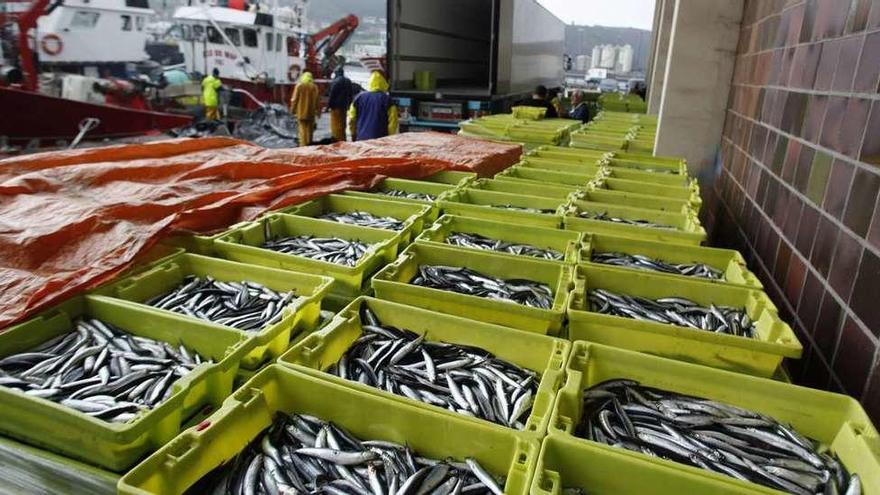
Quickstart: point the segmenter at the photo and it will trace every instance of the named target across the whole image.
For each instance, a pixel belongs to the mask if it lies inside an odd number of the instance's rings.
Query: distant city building
[[[628,44],[621,46],[607,44],[594,46],[592,50],[593,55],[588,68],[595,69],[605,69],[612,70],[619,73],[628,73],[633,70],[634,52],[632,46]]]
[[[575,69],[580,72],[584,72],[590,68],[591,68],[591,57],[587,55],[578,55],[575,59]]]
[[[617,55],[615,65],[615,71],[623,73],[628,73],[632,71],[633,63],[633,54],[634,56],[633,48],[629,45],[625,45],[623,46],[617,47]]]
[[[600,65],[602,49],[599,45],[595,45],[592,50],[591,63],[590,68],[596,68]]]
[[[599,62],[598,67],[601,68],[613,69],[615,65],[616,59],[616,47],[609,45],[603,45],[601,48],[601,57]]]

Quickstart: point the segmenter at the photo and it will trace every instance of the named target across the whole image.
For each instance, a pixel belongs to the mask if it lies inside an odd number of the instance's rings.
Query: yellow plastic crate
[[[572,263],[577,261],[582,245],[584,234],[578,232],[521,225],[512,230],[509,223],[477,218],[449,215],[443,215],[431,227],[427,229],[417,238],[415,242],[435,245],[452,246],[446,242],[446,237],[452,233],[471,233],[512,243],[527,244],[543,249],[551,249],[563,254],[563,262]],[[495,251],[488,251],[503,256],[534,258],[527,256]],[[461,249],[471,249],[463,246],[454,246]],[[487,250],[476,250],[484,252]]]
[[[0,387],[0,432],[24,442],[117,472],[126,470],[146,455],[173,439],[180,431],[185,421],[204,407],[216,407],[231,393],[234,379],[241,360],[249,352],[249,343],[237,332],[221,327],[162,313],[144,311],[116,300],[99,296],[78,296],[25,322],[13,326],[0,333],[0,357],[25,352],[55,337],[74,330],[73,322],[80,317],[96,318],[118,327],[127,333],[166,342],[176,347],[182,345],[214,360],[213,364],[204,363],[172,384],[172,395],[150,410],[128,423],[106,422],[49,400],[35,397],[7,387]]]
[[[335,280],[329,291],[332,295],[355,297],[368,285],[369,278],[378,269],[394,259],[398,251],[399,237],[394,232],[318,220],[312,218],[281,214],[275,214],[236,229],[215,241],[217,251],[225,258],[246,263],[325,276]],[[259,247],[269,238],[300,235],[311,235],[319,237],[335,237],[362,242],[369,245],[367,252],[358,261],[356,265],[352,267],[274,251]]]
[[[551,198],[567,201],[572,194],[576,193],[579,189],[578,186],[553,184],[540,184],[531,182],[517,181],[502,181],[490,179],[481,179],[469,185],[469,189],[476,189],[514,194]]]
[[[372,283],[377,298],[383,299],[527,331],[554,335],[562,329],[566,301],[572,285],[572,267],[563,263],[520,257],[515,258],[492,253],[416,243],[408,247],[395,262],[386,267],[374,276]],[[548,310],[525,306],[511,302],[496,300],[414,285],[410,283],[422,264],[466,267],[481,273],[503,279],[527,279],[548,285],[553,292],[554,300],[552,308]]]
[[[775,305],[763,291],[739,286],[707,283],[689,278],[655,275],[650,272],[593,264],[577,266],[575,288],[571,294],[568,307],[568,336],[570,340],[584,340],[758,376],[770,377],[776,373],[784,358],[801,358],[803,349],[792,329],[778,316]],[[588,290],[602,289],[617,293],[654,299],[665,297],[684,297],[707,307],[713,304],[743,308],[756,326],[756,338],[741,337],[693,329],[687,327],[640,320],[592,312],[589,307]]]
[[[711,283],[721,283],[744,286],[761,290],[764,284],[749,270],[743,257],[738,251],[708,247],[677,245],[672,247],[662,242],[621,237],[604,234],[587,234],[584,239],[584,248],[580,253],[579,262],[590,262],[593,253],[602,253],[615,252],[633,255],[643,255],[670,263],[684,264],[703,263],[724,273],[724,280],[715,282],[692,277],[688,279],[701,280]],[[648,273],[678,278],[682,276],[652,271]]]
[[[698,186],[694,183],[691,187],[686,188],[674,186],[669,186],[653,183],[644,182],[615,178],[606,178],[602,183],[600,187],[613,191],[625,192],[646,195],[678,199],[687,201],[698,211],[702,204]]]
[[[572,433],[583,411],[583,390],[608,379],[632,379],[644,385],[723,402],[758,412],[790,425],[802,434],[830,447],[849,471],[860,474],[863,494],[880,493],[880,440],[876,429],[859,403],[848,396],[676,361],[581,341],[574,343],[571,357],[567,363],[566,384],[558,395],[549,427],[551,435],[565,435],[575,442],[617,452],[634,458],[670,467],[688,475],[735,484],[741,487],[741,493],[781,493],[709,471],[573,437]],[[683,493],[711,493],[715,492],[689,491]]]
[[[419,204],[428,204],[432,205],[447,195],[457,190],[460,186],[443,183],[393,178],[386,178],[379,183],[375,188],[369,191],[347,191],[342,194],[346,195],[364,197],[368,198]],[[393,190],[391,189],[414,193],[426,194],[434,197],[434,201],[391,196],[383,193],[383,191]],[[437,219],[439,213],[435,206],[431,211],[426,218],[429,222]]]
[[[475,189],[467,189],[451,195],[441,201],[437,204],[444,213],[449,214],[481,218],[498,221],[515,223],[519,225],[529,225],[550,228],[557,228],[561,225],[562,213],[565,209],[568,201],[564,199],[558,199]],[[516,207],[544,210],[551,210],[555,213],[537,213],[529,211],[521,211],[498,207],[498,206],[509,205]]]
[[[606,189],[599,187],[593,187],[576,195],[575,199],[595,203],[601,203],[648,209],[671,212],[690,214],[696,213],[691,203],[685,199],[658,196]]]
[[[729,480],[709,478],[679,469],[664,462],[658,462],[648,459],[640,459],[616,449],[611,449],[585,441],[581,442],[568,436],[553,434],[544,439],[531,485],[531,495],[563,495],[563,488],[578,488],[591,495],[611,495],[630,494],[653,495],[684,494],[716,495],[775,494],[779,492],[758,487],[753,491]]]
[[[419,181],[423,181],[443,184],[447,184],[461,187],[465,187],[470,183],[478,178],[477,173],[452,170],[445,170],[419,179]]]
[[[605,152],[562,147],[542,146],[530,152],[525,156],[556,161],[562,161],[585,165],[599,165],[608,161],[611,157],[610,153]]]
[[[333,282],[331,278],[270,268],[192,254],[181,254],[152,267],[104,286],[96,290],[95,294],[117,298],[147,311],[173,315],[184,320],[193,320],[235,332],[249,340],[250,350],[242,360],[242,366],[252,370],[267,360],[277,358],[286,350],[292,337],[299,333],[313,330],[318,323],[322,302]],[[145,301],[175,289],[190,275],[200,277],[211,277],[216,280],[228,282],[249,281],[259,283],[273,290],[283,292],[293,291],[299,297],[287,305],[279,321],[255,332],[248,332],[178,313],[163,310],[145,305]]]
[[[649,183],[653,183],[686,188],[691,188],[696,184],[696,180],[685,175],[643,171],[635,168],[617,167],[608,166],[608,177]]]
[[[473,457],[492,474],[506,475],[505,494],[525,495],[539,450],[538,442],[510,429],[472,421],[395,401],[326,380],[279,365],[272,365],[255,376],[225,402],[223,407],[201,424],[188,430],[125,475],[118,484],[119,493],[127,495],[177,495],[183,493],[212,470],[231,459],[272,423],[275,414],[307,414],[333,422],[361,439],[384,440],[406,445],[422,455],[438,459]]]
[[[367,306],[384,325],[411,331],[424,336],[425,340],[480,347],[492,353],[498,358],[536,372],[539,378],[539,383],[530,415],[526,420],[524,432],[539,440],[545,435],[550,412],[557,392],[562,383],[564,364],[570,351],[570,344],[564,340],[485,323],[374,298],[363,297],[357,299],[344,309],[324,328],[313,333],[295,345],[278,360],[279,364],[292,366],[325,379],[369,393],[446,414],[451,414],[482,424],[495,424],[490,422],[452,412],[440,407],[417,401],[373,387],[348,380],[326,373],[327,368],[335,364],[363,333],[360,313],[362,306]]]
[[[413,238],[419,234],[424,227],[427,218],[432,211],[432,206],[425,204],[406,203],[395,201],[351,196],[339,194],[330,194],[314,200],[280,210],[279,213],[316,218],[331,212],[344,213],[363,211],[378,217],[389,217],[397,219],[403,223],[403,228],[398,231],[391,231],[399,234],[401,243],[405,245],[411,242]]]
[[[596,176],[603,170],[605,166],[600,164],[583,164],[575,162],[563,160],[554,160],[543,158],[524,156],[517,166],[524,168],[531,168],[547,170],[552,170],[577,174],[583,174]]]
[[[608,234],[629,237],[659,241],[676,244],[699,245],[706,240],[706,233],[695,214],[691,213],[670,212],[604,203],[597,203],[575,200],[562,218],[565,229],[583,232]],[[631,220],[644,220],[663,225],[670,225],[676,229],[652,228],[578,217],[577,212],[588,211],[596,213],[606,213],[611,216]]]
[[[603,177],[603,171],[597,171],[594,173],[568,172],[527,167],[514,166],[496,175],[494,180],[515,181],[526,181],[530,183],[539,184],[557,185],[561,184],[565,185],[574,186],[578,188],[586,188]]]

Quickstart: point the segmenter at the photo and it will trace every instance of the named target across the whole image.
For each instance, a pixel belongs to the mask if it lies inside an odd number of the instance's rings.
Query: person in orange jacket
[[[311,144],[315,125],[319,110],[320,101],[318,88],[314,81],[312,74],[306,70],[302,75],[294,90],[290,103],[290,113],[296,116],[298,121],[299,143],[300,146],[307,146]]]

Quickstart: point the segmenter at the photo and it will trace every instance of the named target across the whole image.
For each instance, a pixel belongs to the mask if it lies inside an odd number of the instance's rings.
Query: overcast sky
[[[654,6],[655,0],[537,0],[566,23],[573,23],[583,25],[597,25],[617,27],[631,27],[648,30],[652,29]]]

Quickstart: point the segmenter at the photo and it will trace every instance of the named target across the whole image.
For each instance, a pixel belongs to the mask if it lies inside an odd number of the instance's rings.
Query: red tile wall
[[[718,174],[708,198],[705,219],[716,244],[740,249],[804,344],[804,358],[785,363],[795,382],[847,393],[861,400],[875,421],[880,421],[880,372],[878,346],[880,331],[880,0],[747,0],[723,134]]]

